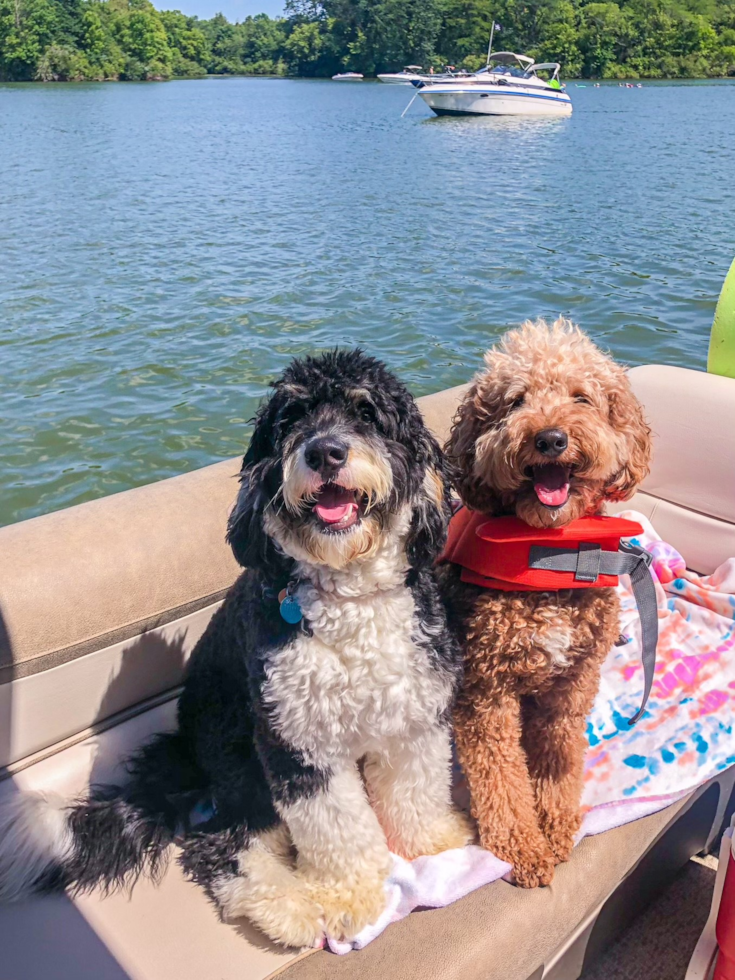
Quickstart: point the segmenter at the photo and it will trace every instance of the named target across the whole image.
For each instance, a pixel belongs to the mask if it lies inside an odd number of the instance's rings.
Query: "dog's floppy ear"
[[[390,406],[397,432],[396,449],[393,459],[394,481],[400,489],[400,496],[411,503],[411,515],[409,529],[405,545],[407,557],[413,572],[432,565],[444,547],[451,510],[449,501],[451,485],[448,476],[447,462],[437,441],[427,427],[420,409],[411,394],[392,375],[382,380],[382,390],[390,395]]]
[[[244,567],[277,570],[283,563],[283,558],[272,541],[265,532],[264,523],[264,515],[270,496],[266,489],[268,471],[274,466],[271,460],[265,460],[256,464],[243,466],[240,475],[240,488],[236,502],[228,520],[227,540],[238,563]]]
[[[492,515],[500,507],[500,499],[486,483],[475,475],[475,447],[478,439],[491,425],[490,414],[475,382],[472,386],[459,406],[453,420],[449,438],[445,446],[445,450],[452,468],[452,481],[464,504],[470,509]]]
[[[412,570],[430,567],[442,552],[446,541],[448,523],[451,516],[450,495],[451,489],[447,463],[438,444],[425,428],[417,441],[417,455],[424,468],[422,481],[414,500],[410,526],[406,544],[406,551]]]
[[[625,438],[625,458],[623,464],[612,480],[605,488],[605,498],[612,501],[624,501],[632,497],[638,487],[646,477],[650,469],[651,451],[651,431],[644,418],[642,408],[632,390],[626,374],[621,368],[617,383],[608,392],[610,422],[614,429]]]
[[[274,434],[280,407],[278,395],[273,395],[258,411],[250,444],[244,457],[240,477],[240,488],[236,502],[228,521],[227,540],[238,563],[245,567],[256,567],[276,573],[281,572],[288,561],[277,548],[265,531],[264,522],[265,510],[281,481],[282,475],[280,459],[277,453]]]

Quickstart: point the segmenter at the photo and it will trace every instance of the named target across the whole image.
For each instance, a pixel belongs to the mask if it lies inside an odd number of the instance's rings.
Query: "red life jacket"
[[[445,549],[439,560],[461,565],[461,581],[486,588],[507,591],[549,591],[596,587],[616,587],[620,574],[629,574],[641,621],[644,690],[641,707],[628,724],[634,724],[643,714],[653,681],[658,630],[658,614],[654,584],[649,569],[651,557],[644,549],[621,540],[643,532],[641,524],[626,519],[596,515],[582,518],[558,528],[533,528],[513,516],[490,518],[462,507],[451,520]]]
[[[533,528],[514,516],[488,517],[462,507],[450,521],[447,543],[439,561],[448,561],[462,566],[461,578],[464,582],[505,591],[551,591],[569,588],[614,587],[618,585],[618,574],[599,574],[594,580],[575,578],[575,571],[552,570],[530,566],[531,547],[572,548],[582,544],[596,544],[606,551],[617,552],[622,538],[642,533],[643,527],[635,522],[615,517],[597,516],[585,517],[558,528]]]

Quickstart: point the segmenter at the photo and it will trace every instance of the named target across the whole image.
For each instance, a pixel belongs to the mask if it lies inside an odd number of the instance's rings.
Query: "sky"
[[[266,13],[272,17],[283,14],[284,0],[154,0],[154,5],[159,9],[178,9],[188,15],[195,15],[206,20],[221,11],[231,22],[240,21],[249,15],[254,15],[258,13]]]

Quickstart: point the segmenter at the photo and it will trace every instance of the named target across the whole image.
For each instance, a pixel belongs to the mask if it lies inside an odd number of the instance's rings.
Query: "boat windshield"
[[[484,67],[478,70],[475,74],[489,74],[505,76],[510,76],[518,78],[524,78],[526,70],[530,70],[534,63],[532,58],[523,55],[519,55],[509,52],[502,52],[491,55],[488,64]]]
[[[500,65],[491,69],[488,73],[496,75],[511,76],[519,78],[527,77],[525,73],[517,67],[504,65]]]
[[[526,69],[526,73],[529,75],[535,75],[539,72],[544,72],[549,73],[551,77],[557,77],[560,70],[560,63],[540,63],[538,64],[533,64]]]

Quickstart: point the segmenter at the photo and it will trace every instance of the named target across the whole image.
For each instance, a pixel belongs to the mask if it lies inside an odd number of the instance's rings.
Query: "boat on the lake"
[[[362,81],[364,77],[363,74],[354,72],[347,72],[345,73],[339,73],[332,76],[332,80],[339,81]]]
[[[423,71],[422,66],[408,65],[402,71],[395,73],[381,73],[376,76],[382,82],[388,84],[398,84],[411,85],[416,81],[435,82],[451,78],[468,77],[468,72],[458,71],[452,66],[446,66],[444,71],[439,74],[428,73]]]
[[[424,80],[431,77],[423,71],[422,66],[412,65],[408,65],[399,72],[391,73],[382,73],[377,75],[378,80],[387,84],[403,84],[408,85],[412,84],[414,80]]]
[[[560,65],[556,63],[536,63],[528,56],[511,52],[499,52],[489,56],[487,67],[465,77],[413,82],[423,100],[438,115],[569,115],[572,111],[572,102],[559,80]],[[548,80],[540,77],[539,72],[547,73]]]

